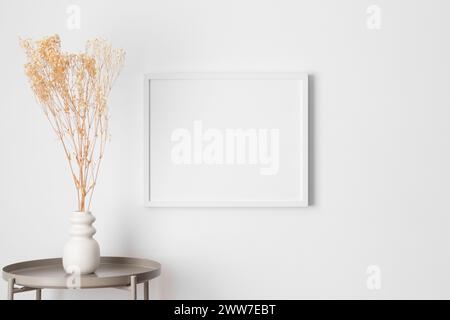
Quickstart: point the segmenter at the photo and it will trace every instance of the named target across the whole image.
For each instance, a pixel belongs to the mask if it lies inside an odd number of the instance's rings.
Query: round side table
[[[49,288],[55,289],[114,288],[122,288],[126,287],[131,289],[131,299],[137,300],[137,285],[142,283],[144,300],[149,300],[149,281],[159,276],[161,272],[161,267],[160,263],[151,260],[125,257],[101,257],[100,266],[93,274],[84,275],[68,274],[64,271],[61,258],[46,259],[20,262],[3,267],[3,280],[8,281],[8,292],[7,299],[14,300],[14,294],[29,291],[36,291],[36,300],[41,300],[42,289]]]

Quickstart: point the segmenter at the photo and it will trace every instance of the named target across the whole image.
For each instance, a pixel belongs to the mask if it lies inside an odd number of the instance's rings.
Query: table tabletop
[[[27,291],[27,289],[56,288],[64,289],[76,287],[77,288],[96,288],[134,286],[139,283],[143,283],[148,286],[148,281],[159,276],[161,272],[161,264],[155,261],[144,259],[124,257],[100,257],[100,265],[94,273],[86,275],[67,274],[64,270],[61,258],[44,259],[20,262],[3,267],[3,279],[12,284],[14,294],[14,285],[24,286],[22,291]]]

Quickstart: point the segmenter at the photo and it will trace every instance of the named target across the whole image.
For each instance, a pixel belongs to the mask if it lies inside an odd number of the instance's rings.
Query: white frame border
[[[308,143],[308,83],[308,74],[304,73],[290,72],[266,72],[240,73],[216,73],[207,72],[203,73],[149,73],[144,75],[144,135],[144,203],[146,207],[308,207],[308,154],[309,150]],[[152,80],[163,80],[166,79],[190,80],[203,79],[274,79],[287,80],[291,79],[302,80],[302,87],[303,99],[301,107],[302,111],[302,129],[300,133],[303,143],[302,174],[304,178],[301,188],[303,200],[295,201],[191,201],[151,201],[150,186],[150,82]]]

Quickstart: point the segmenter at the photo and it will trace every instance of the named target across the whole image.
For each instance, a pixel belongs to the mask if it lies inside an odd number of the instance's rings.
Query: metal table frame
[[[161,265],[157,262],[151,260],[121,257],[101,257],[100,266],[98,270],[104,265],[115,265],[129,267],[131,272],[135,268],[139,268],[138,272],[127,274],[111,275],[98,277],[92,274],[80,276],[80,289],[89,288],[113,288],[129,290],[132,300],[137,300],[137,290],[138,284],[143,284],[143,300],[149,300],[149,281],[159,276],[161,272]],[[46,276],[29,275],[23,270],[34,270],[39,268],[52,267],[57,269],[62,268],[62,258],[48,259],[27,261],[9,265],[3,268],[3,277],[8,283],[8,287],[7,300],[13,300],[15,294],[31,291],[35,291],[35,300],[42,300],[42,290],[51,288],[68,289],[66,281],[67,278]]]

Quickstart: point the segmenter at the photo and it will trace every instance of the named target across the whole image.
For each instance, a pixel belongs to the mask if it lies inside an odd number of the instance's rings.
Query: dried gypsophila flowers
[[[82,212],[89,211],[101,161],[103,157],[106,143],[108,138],[108,115],[107,98],[114,82],[118,75],[123,64],[125,54],[123,50],[112,48],[109,43],[101,39],[96,39],[88,41],[84,52],[75,54],[61,52],[61,45],[59,36],[55,35],[38,41],[28,40],[21,40],[21,45],[24,49],[27,57],[25,71],[35,95],[58,138],[61,142],[70,167],[73,180],[77,191],[78,211]]]

